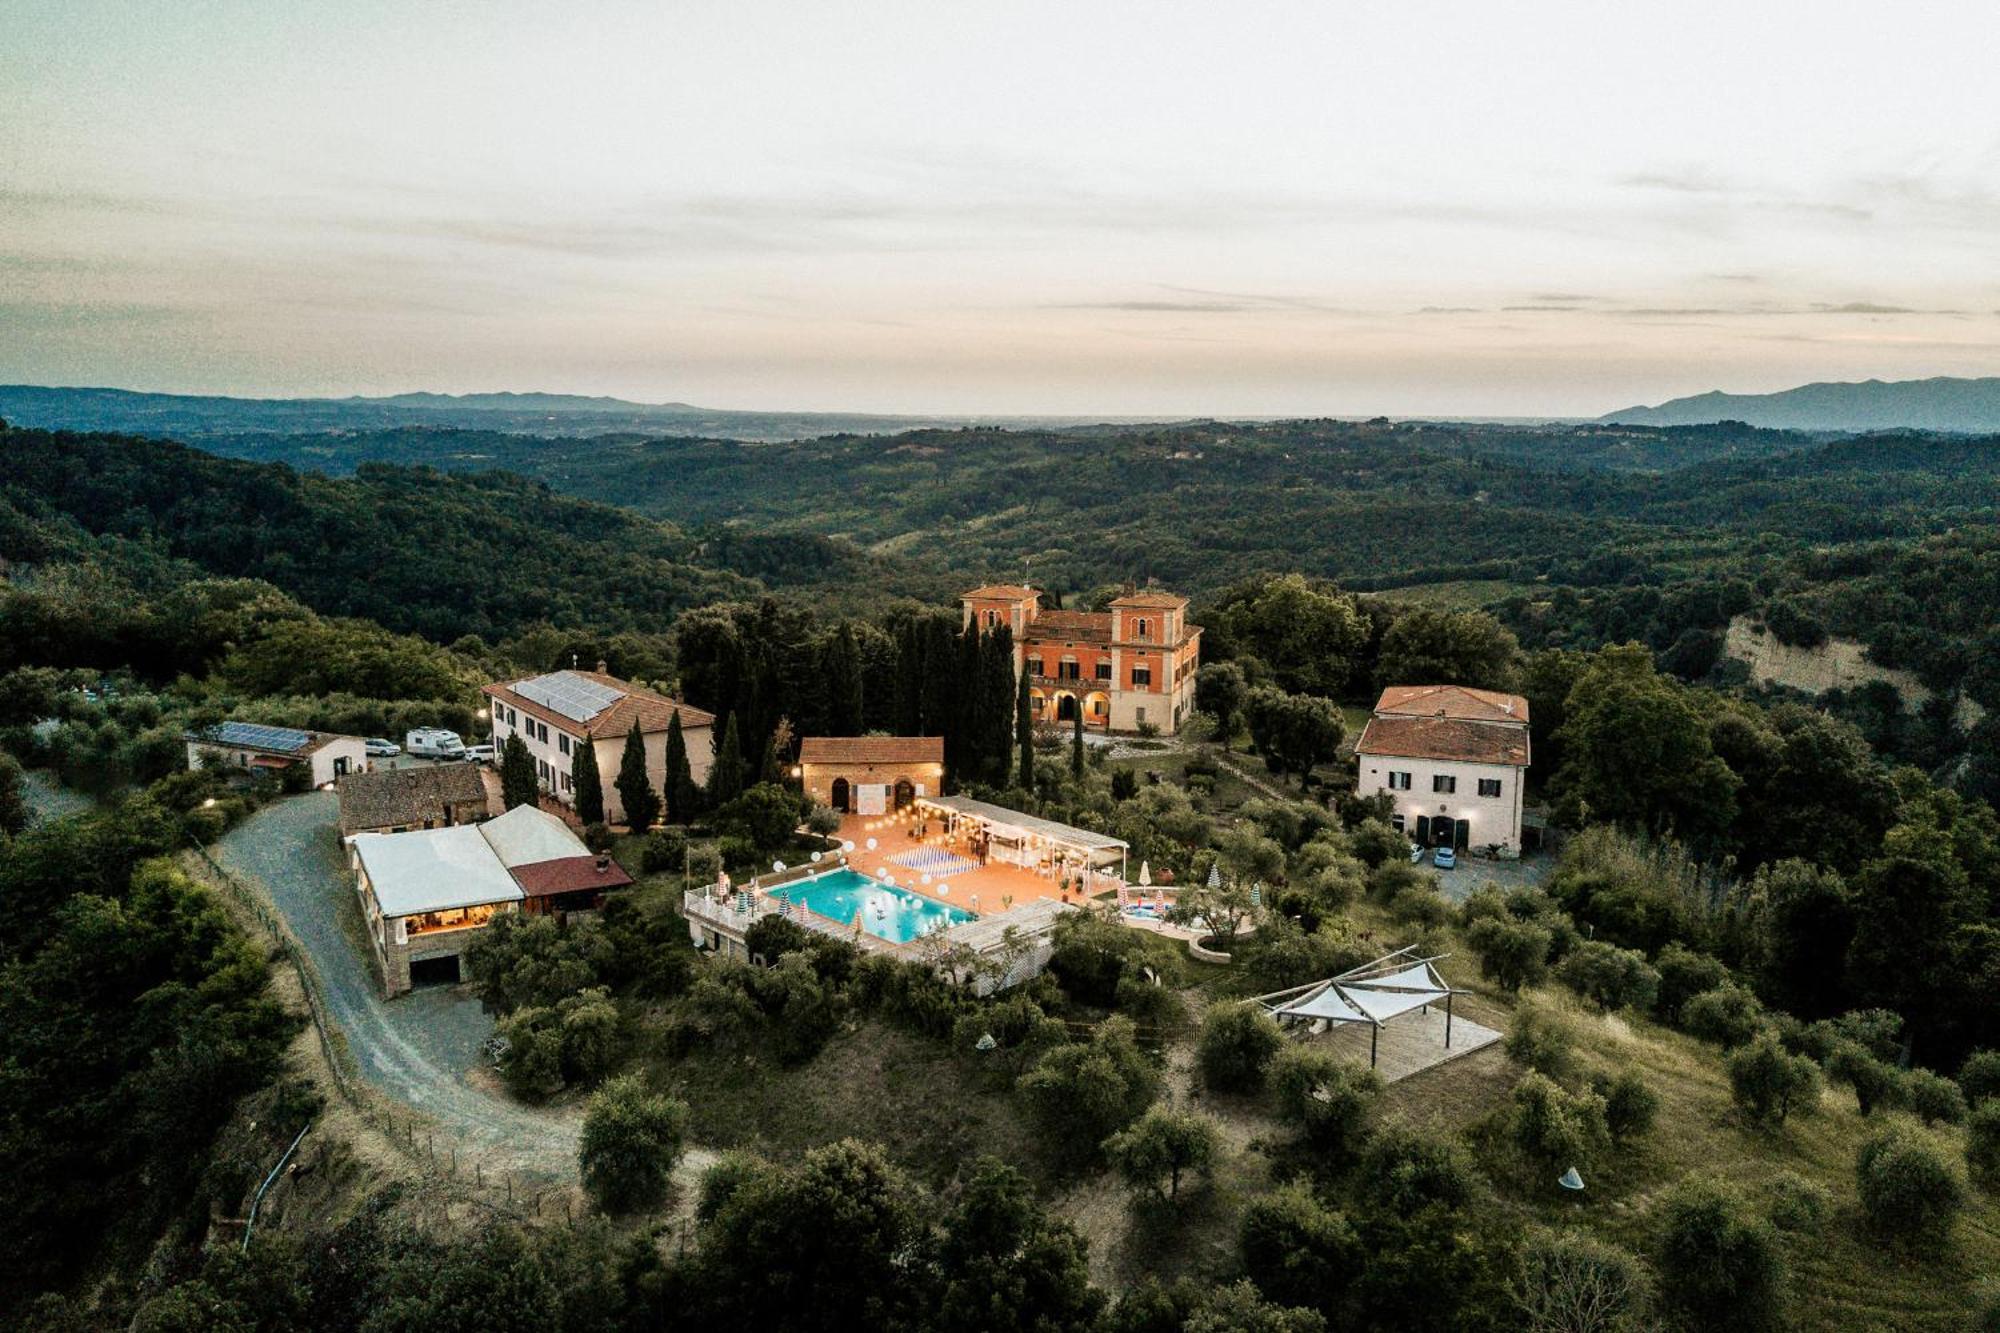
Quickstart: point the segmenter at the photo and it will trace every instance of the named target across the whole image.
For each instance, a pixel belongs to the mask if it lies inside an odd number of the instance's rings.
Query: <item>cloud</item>
[[[1124,300],[1120,301],[1049,303],[1041,307],[1045,309],[1109,311],[1156,313],[1240,313],[1259,308],[1248,304],[1231,302],[1184,302],[1153,300]]]

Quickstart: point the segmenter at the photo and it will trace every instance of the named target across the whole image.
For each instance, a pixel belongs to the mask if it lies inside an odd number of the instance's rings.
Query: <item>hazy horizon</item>
[[[1764,393],[1818,380],[1905,379],[2000,372],[2000,97],[1985,67],[2000,25],[1991,7],[1543,5],[1528,13],[1433,3],[1369,13],[1295,4],[950,7],[877,3],[838,12],[777,4],[403,7],[333,0],[307,11],[226,0],[155,10],[29,0],[0,14],[0,381],[265,397],[540,391],[744,410],[916,415],[1581,417],[1712,389]]]

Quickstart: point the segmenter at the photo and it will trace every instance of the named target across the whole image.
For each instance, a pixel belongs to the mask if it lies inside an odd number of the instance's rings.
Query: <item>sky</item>
[[[1985,3],[1316,0],[1312,3],[885,2],[432,3],[7,0],[0,8],[0,381],[272,396],[542,389],[742,409],[1139,415],[1587,415],[1710,389],[1759,393],[1814,380],[2000,374],[2000,7]]]

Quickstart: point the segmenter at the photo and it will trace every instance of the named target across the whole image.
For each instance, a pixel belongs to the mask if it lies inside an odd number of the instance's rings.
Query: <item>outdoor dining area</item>
[[[1119,839],[963,796],[920,797],[913,806],[920,843],[974,866],[1006,865],[1057,887],[1059,897],[1083,899],[1124,885],[1128,844]]]

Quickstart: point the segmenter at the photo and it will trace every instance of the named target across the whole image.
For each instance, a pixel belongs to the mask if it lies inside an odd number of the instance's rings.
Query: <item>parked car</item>
[[[465,747],[464,742],[456,732],[440,728],[419,728],[406,733],[404,747],[411,756],[439,759],[460,759],[464,757]]]
[[[1455,868],[1456,861],[1454,849],[1447,846],[1440,846],[1435,851],[1433,857],[1433,863],[1436,868],[1448,870]]]
[[[1420,864],[1425,856],[1425,849],[1421,844],[1410,843],[1408,860],[1413,864]]]
[[[496,748],[488,742],[467,747],[464,751],[463,756],[466,761],[477,763],[493,763],[496,759]]]
[[[370,738],[364,741],[364,753],[371,758],[383,758],[396,757],[402,753],[402,748],[392,741],[382,738]]]

